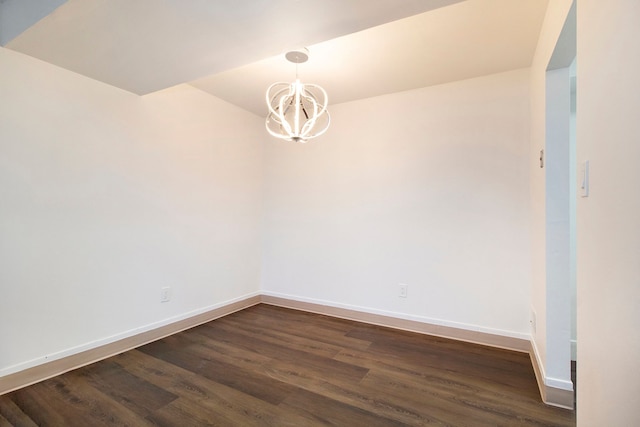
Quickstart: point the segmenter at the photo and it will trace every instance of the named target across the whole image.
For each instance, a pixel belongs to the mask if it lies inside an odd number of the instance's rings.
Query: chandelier
[[[330,123],[330,117],[327,110],[328,98],[326,93],[320,86],[313,84],[304,84],[299,80],[297,65],[308,61],[308,53],[307,48],[288,52],[285,56],[288,61],[296,64],[296,79],[294,83],[278,82],[273,84],[267,89],[266,100],[269,111],[265,123],[267,131],[275,137],[289,141],[303,142],[321,135],[327,131]]]

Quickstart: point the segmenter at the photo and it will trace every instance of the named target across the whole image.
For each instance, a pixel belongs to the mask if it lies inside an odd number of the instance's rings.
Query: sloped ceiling
[[[257,114],[265,115],[264,92],[271,82],[295,79],[295,66],[284,59],[283,52],[303,46],[309,47],[310,61],[298,67],[301,80],[319,84],[327,90],[332,104],[526,67],[531,63],[548,0],[178,0],[68,0],[44,17],[4,42],[6,47],[140,95],[187,83]],[[29,1],[0,0],[0,22],[12,21],[12,16],[39,16],[22,10]],[[53,3],[61,0],[38,0],[44,10]]]

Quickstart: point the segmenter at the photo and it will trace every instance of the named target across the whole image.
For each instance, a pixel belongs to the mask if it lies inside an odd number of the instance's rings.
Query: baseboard
[[[254,295],[181,320],[125,338],[52,361],[0,377],[0,395],[10,392],[81,367],[135,348],[154,341],[199,325],[260,303],[260,295]]]
[[[403,330],[442,337],[504,349],[528,353],[530,348],[530,341],[525,339],[500,335],[474,330],[463,329],[450,326],[434,324],[357,310],[310,302],[271,295],[262,294],[260,298],[262,303],[310,312],[372,324]]]
[[[536,379],[543,402],[548,405],[573,410],[574,408],[574,395],[573,384],[565,381],[560,381],[556,380],[557,386],[549,384],[551,382],[545,375],[543,366],[540,360],[534,340],[530,341],[530,356]]]

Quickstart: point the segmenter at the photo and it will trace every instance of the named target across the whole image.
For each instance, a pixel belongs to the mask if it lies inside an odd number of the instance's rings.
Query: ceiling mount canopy
[[[330,123],[330,117],[327,110],[328,100],[327,94],[320,86],[313,84],[304,84],[299,81],[297,70],[297,64],[306,62],[310,56],[306,47],[288,52],[284,55],[288,61],[296,64],[296,79],[294,83],[278,82],[273,84],[267,89],[266,100],[269,111],[265,123],[267,131],[275,137],[289,141],[304,142],[321,135],[327,131]]]

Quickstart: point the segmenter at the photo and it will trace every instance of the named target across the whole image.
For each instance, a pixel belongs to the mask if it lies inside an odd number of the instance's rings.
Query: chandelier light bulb
[[[303,84],[297,77],[294,83],[278,82],[271,85],[266,91],[266,100],[269,111],[265,123],[267,131],[274,137],[290,141],[305,142],[326,132],[330,123],[330,117],[327,110],[328,100],[327,94],[320,86],[313,84]],[[308,53],[306,49],[299,51],[293,51],[286,54],[288,60],[296,64],[304,62],[308,59]]]

